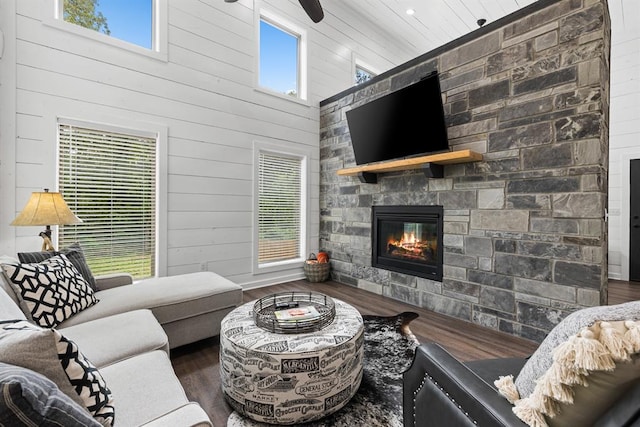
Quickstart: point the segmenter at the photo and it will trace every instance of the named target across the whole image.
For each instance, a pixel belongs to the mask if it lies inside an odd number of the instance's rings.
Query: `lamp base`
[[[43,242],[42,246],[41,251],[55,251],[55,248],[51,240],[51,233],[50,229],[48,229],[44,231],[39,233],[39,236],[43,238]]]

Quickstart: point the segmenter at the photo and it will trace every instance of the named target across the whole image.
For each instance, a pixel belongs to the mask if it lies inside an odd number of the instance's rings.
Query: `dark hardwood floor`
[[[635,300],[640,300],[640,282],[634,282],[614,280],[610,280],[608,287],[608,305],[612,305]]]
[[[334,282],[310,283],[305,280],[244,291],[244,301],[248,302],[272,293],[296,290],[316,291],[342,300],[354,306],[363,314],[390,316],[406,311],[418,312],[419,317],[411,323],[411,329],[421,343],[432,341],[440,343],[455,356],[463,361],[486,358],[527,356],[537,347],[537,343],[492,330],[387,298],[359,289]],[[232,410],[225,402],[220,389],[218,360],[219,342],[218,338],[213,338],[172,350],[171,359],[175,370],[190,400],[199,402],[210,417],[215,427],[224,427]],[[609,281],[609,305],[640,299],[640,282]]]

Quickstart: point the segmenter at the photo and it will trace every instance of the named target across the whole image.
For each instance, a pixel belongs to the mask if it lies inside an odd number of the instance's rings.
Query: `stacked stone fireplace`
[[[607,303],[607,236],[605,218],[607,198],[609,66],[610,28],[606,0],[539,0],[526,8],[381,75],[366,84],[345,91],[321,102],[321,133],[320,248],[331,253],[333,280],[484,326],[539,341],[568,313],[581,307]],[[345,111],[416,81],[433,71],[439,71],[451,150],[471,149],[484,155],[482,161],[444,166],[444,178],[429,178],[417,171],[379,173],[377,183],[362,183],[355,177],[337,176],[338,169],[355,166]],[[441,278],[374,263],[372,211],[381,206],[438,206],[442,207]],[[429,135],[414,135],[426,140]]]

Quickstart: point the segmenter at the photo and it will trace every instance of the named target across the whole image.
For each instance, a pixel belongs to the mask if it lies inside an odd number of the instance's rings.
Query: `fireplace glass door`
[[[442,206],[375,206],[373,210],[372,245],[373,250],[372,265],[376,267],[440,281],[442,280]]]

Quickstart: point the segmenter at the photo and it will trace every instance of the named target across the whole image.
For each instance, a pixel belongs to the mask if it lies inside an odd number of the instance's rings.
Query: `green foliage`
[[[107,18],[100,12],[96,10],[97,6],[99,5],[98,0],[64,0],[64,20],[71,23],[109,35],[110,33],[107,22]]]
[[[355,84],[358,85],[367,81],[374,77],[372,74],[365,70],[360,68],[356,68]]]
[[[91,256],[87,255],[87,262],[93,274],[97,276],[108,274],[124,272],[131,274],[137,280],[154,276],[155,272],[154,254],[142,254],[132,253],[128,255],[118,256]]]

